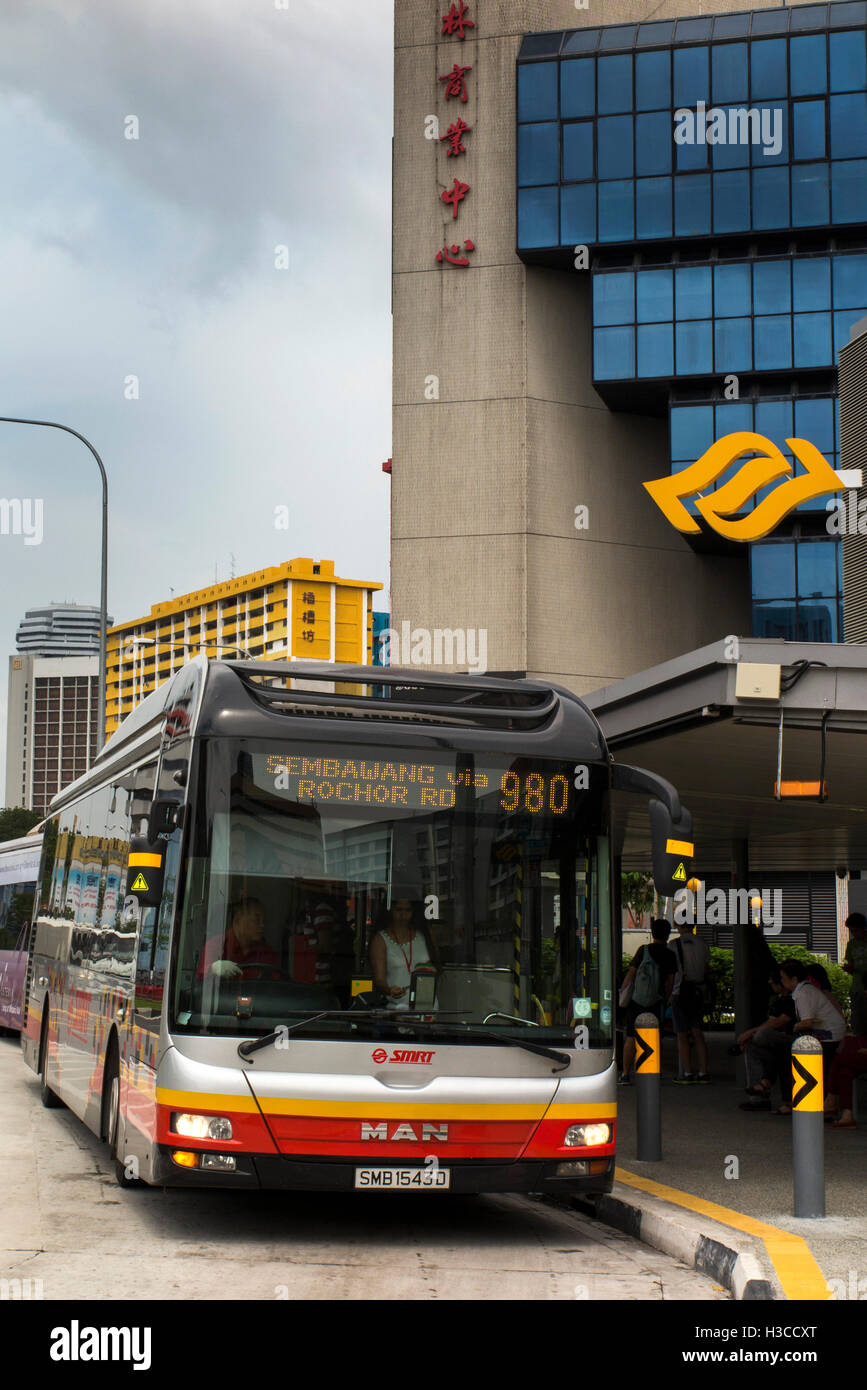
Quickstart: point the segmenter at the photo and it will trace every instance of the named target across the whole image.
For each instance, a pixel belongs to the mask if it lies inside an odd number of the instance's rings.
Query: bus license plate
[[[410,1190],[439,1189],[448,1189],[450,1185],[450,1171],[442,1168],[433,1169],[378,1167],[355,1168],[355,1189],[374,1189],[383,1190],[406,1189]]]

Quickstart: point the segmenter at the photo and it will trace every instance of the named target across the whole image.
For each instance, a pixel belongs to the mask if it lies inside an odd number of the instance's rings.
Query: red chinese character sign
[[[475,28],[474,22],[466,17],[469,7],[461,0],[457,0],[457,3],[452,3],[447,14],[442,16],[442,23],[441,36],[452,36],[456,34],[463,41],[466,36],[465,30]]]
[[[464,104],[468,99],[465,74],[472,71],[472,66],[454,64],[450,73],[439,76],[438,80],[447,84],[445,90],[446,101],[456,97]]]
[[[460,203],[466,196],[470,190],[470,186],[455,178],[451,189],[445,189],[441,194],[441,200],[448,205],[452,205],[453,211],[452,215],[455,220],[458,215],[458,208]]]
[[[446,153],[448,157],[466,154],[466,147],[462,142],[462,137],[471,132],[472,128],[459,118],[449,126],[445,134],[439,137],[440,141],[448,141],[449,143]]]
[[[461,255],[460,245],[454,244],[450,246],[444,245],[441,251],[436,254],[437,263],[443,263],[462,268],[469,266],[470,262],[466,255]],[[464,252],[469,253],[475,250],[474,243],[469,238],[464,241]]]

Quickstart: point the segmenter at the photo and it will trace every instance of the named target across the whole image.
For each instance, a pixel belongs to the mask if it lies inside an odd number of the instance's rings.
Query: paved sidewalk
[[[803,1237],[836,1298],[858,1297],[867,1298],[867,1116],[854,1131],[825,1130],[826,1219],[804,1220],[793,1217],[791,1119],[763,1111],[744,1113],[738,1106],[744,1100],[742,1063],[725,1055],[733,1034],[710,1034],[712,1085],[674,1085],[678,1059],[673,1040],[664,1041],[662,1063],[663,1161],[656,1163],[636,1161],[635,1087],[618,1087],[618,1166],[625,1172]],[[768,1257],[767,1242],[756,1244],[778,1296],[784,1297],[773,1260]],[[647,1201],[640,1189],[624,1184],[617,1194],[639,1204]],[[683,1218],[685,1208],[671,1203],[671,1220]],[[658,1194],[646,1202],[658,1213]]]

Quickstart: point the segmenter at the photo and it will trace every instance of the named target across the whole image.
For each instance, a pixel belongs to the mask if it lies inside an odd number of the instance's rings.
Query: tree
[[[638,872],[631,872],[621,874],[621,897],[623,905],[627,908],[632,926],[638,929],[642,915],[652,911],[655,900],[655,891],[652,876]]]
[[[0,842],[25,836],[29,831],[44,818],[40,812],[20,807],[0,809]]]

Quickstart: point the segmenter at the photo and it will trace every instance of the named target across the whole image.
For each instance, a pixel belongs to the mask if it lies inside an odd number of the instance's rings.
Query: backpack
[[[650,954],[649,949],[644,949],[641,962],[637,970],[632,993],[632,1002],[642,1006],[647,1006],[655,1003],[662,996],[661,981],[661,970]]]

